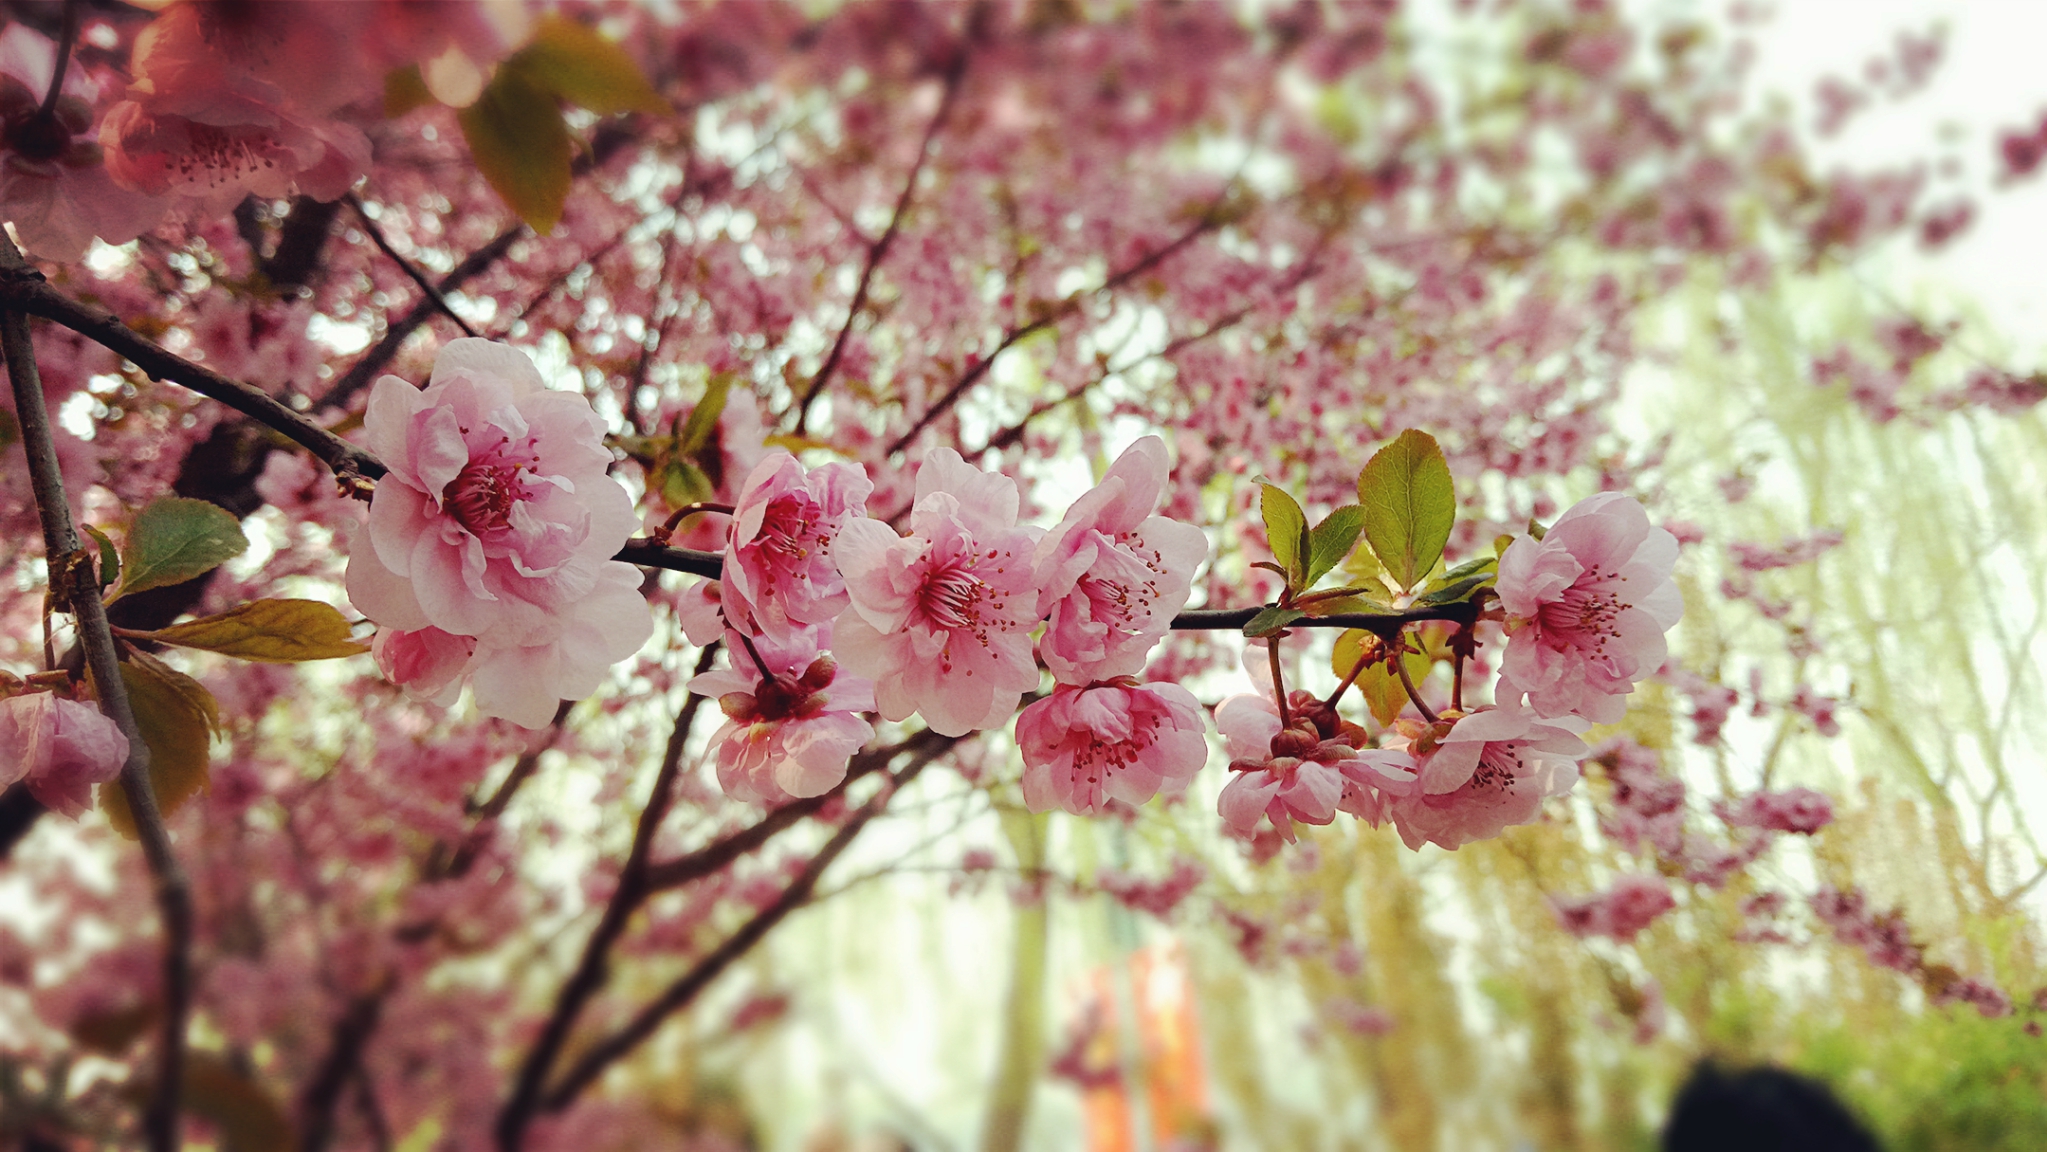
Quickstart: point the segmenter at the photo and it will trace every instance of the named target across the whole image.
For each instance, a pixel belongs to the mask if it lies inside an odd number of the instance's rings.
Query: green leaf
[[[695,456],[711,444],[729,397],[733,381],[732,373],[720,372],[711,376],[707,383],[705,394],[693,408],[676,433],[676,451],[685,456]]]
[[[1440,606],[1465,600],[1482,587],[1491,585],[1495,578],[1489,573],[1482,573],[1442,585],[1416,598],[1415,603],[1422,606]]]
[[[103,589],[117,581],[120,576],[121,568],[118,550],[110,538],[101,530],[91,524],[83,524],[80,528],[97,542],[99,585]]]
[[[1348,613],[1363,613],[1396,615],[1390,607],[1362,591],[1353,591],[1345,595],[1296,603],[1309,617],[1323,617]]]
[[[581,23],[557,14],[542,20],[532,40],[502,66],[520,72],[534,84],[574,104],[601,115],[633,111],[660,113],[672,110],[648,82],[633,59],[622,47]]]
[[[235,516],[207,501],[176,497],[161,497],[140,511],[126,536],[120,559],[125,576],[117,595],[124,596],[147,589],[177,584],[201,575],[245,551],[248,543]]]
[[[1410,701],[1389,661],[1382,658],[1356,676],[1355,685],[1375,719],[1381,726],[1391,725]],[[1340,634],[1332,655],[1332,670],[1339,678],[1348,677],[1367,650],[1367,640],[1372,634],[1357,628]],[[1418,684],[1427,675],[1431,662],[1427,656],[1409,652],[1404,656],[1410,674]]]
[[[1366,511],[1364,534],[1395,585],[1403,592],[1411,589],[1434,567],[1446,543],[1455,517],[1454,484],[1441,448],[1429,434],[1409,429],[1375,454],[1358,476],[1359,499]]]
[[[149,776],[159,810],[167,816],[206,787],[209,775],[210,730],[218,725],[217,705],[204,686],[145,654],[134,653],[120,667],[130,704],[150,754]],[[111,825],[124,837],[135,839],[137,832],[124,787],[117,781],[101,786],[100,804]]]
[[[137,636],[165,644],[201,649],[256,662],[287,663],[346,657],[369,652],[369,646],[350,639],[350,625],[337,609],[322,602],[299,599],[263,599],[241,605],[223,613],[182,623]]]
[[[1304,563],[1308,547],[1306,518],[1300,506],[1288,493],[1273,485],[1261,482],[1261,509],[1271,551],[1276,562],[1288,572],[1290,584],[1297,590],[1304,588]]]
[[[690,461],[678,458],[667,460],[658,467],[656,486],[665,504],[672,509],[710,500],[715,494],[715,487],[700,469]]]
[[[538,233],[547,236],[559,221],[572,181],[572,141],[555,95],[516,69],[501,67],[475,103],[456,114],[477,166],[491,186],[515,213]]]
[[[1248,638],[1254,639],[1268,636],[1285,628],[1288,624],[1305,617],[1309,614],[1301,609],[1276,606],[1266,606],[1243,626],[1243,634]]]
[[[1357,505],[1345,505],[1335,509],[1309,532],[1308,556],[1303,587],[1310,588],[1350,554],[1364,526],[1365,510]]]

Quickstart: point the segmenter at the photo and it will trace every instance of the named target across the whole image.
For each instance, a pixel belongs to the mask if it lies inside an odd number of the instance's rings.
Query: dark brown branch
[[[944,751],[941,747],[921,753],[893,775],[883,790],[854,813],[809,861],[777,899],[754,916],[617,1031],[589,1049],[545,1096],[543,1108],[550,1113],[566,1108],[608,1067],[649,1038],[670,1015],[691,1003],[699,993],[791,913],[809,901],[822,875],[873,818],[884,810],[890,798]]]
[[[670,547],[665,546],[652,539],[631,539],[612,558],[642,567],[655,568],[682,572],[718,580],[722,572],[722,555],[718,553]]]
[[[333,1028],[333,1036],[328,1053],[310,1079],[300,1097],[297,1147],[300,1152],[323,1152],[332,1140],[334,1114],[344,1090],[361,1066],[361,1053],[378,1026],[389,988],[380,988],[352,999]]]
[[[451,308],[442,292],[426,279],[416,266],[395,250],[357,196],[351,192],[344,197],[344,201],[354,212],[364,232],[384,255],[391,260],[438,310],[449,319],[468,337],[478,337],[477,331]]]
[[[690,694],[673,727],[648,800],[640,816],[632,844],[611,897],[577,965],[560,990],[554,1008],[519,1070],[511,1094],[499,1114],[495,1132],[500,1149],[519,1149],[536,1107],[544,1083],[583,1006],[600,990],[608,977],[608,953],[647,894],[646,871],[655,836],[668,811],[689,733],[705,697]],[[695,669],[698,676],[708,671],[719,647],[715,642],[703,649]]]
[[[367,451],[348,442],[251,385],[231,379],[170,352],[132,330],[110,312],[74,301],[46,282],[41,273],[21,261],[0,269],[0,301],[25,313],[45,317],[123,356],[153,379],[168,380],[232,407],[302,446],[326,464],[340,480],[373,479],[384,474],[385,466]]]
[[[83,551],[71,517],[26,313],[12,308],[0,312],[0,343],[16,404],[16,416],[44,535],[50,590],[72,614],[101,710],[119,727],[130,747],[119,777],[154,884],[164,938],[161,1036],[154,1085],[145,1111],[144,1129],[151,1152],[174,1152],[178,1149],[186,1024],[191,998],[190,949],[193,926],[189,887],[157,805],[149,775],[149,749],[135,719],[120,672],[116,645],[107,619],[94,566]],[[12,244],[0,238],[0,267],[10,283],[32,283],[40,280]]]
[[[887,448],[888,455],[900,453],[933,423],[951,409],[991,368],[1002,353],[1029,336],[1056,326],[1077,311],[1084,300],[1115,290],[1150,271],[1200,237],[1222,225],[1226,219],[1219,202],[1205,212],[1191,229],[1109,277],[1097,288],[1072,294],[1048,309],[1031,323],[1011,329],[990,353],[972,366],[898,437]]]
[[[405,341],[444,305],[437,306],[434,298],[423,297],[396,322],[388,326],[384,334],[316,403],[315,408],[342,407],[392,361]],[[435,289],[441,296],[454,291],[501,259],[519,239],[528,234],[524,224],[513,224],[502,231],[490,242],[473,252],[436,283]]]
[[[319,269],[321,257],[332,231],[332,224],[340,209],[339,201],[320,201],[301,195],[294,198],[291,208],[280,225],[277,240],[269,255],[258,255],[259,268],[274,288],[282,290],[296,289],[307,284]]]
[[[645,885],[649,894],[687,884],[716,873],[743,856],[757,850],[775,836],[841,797],[853,781],[887,766],[896,756],[906,753],[917,755],[941,752],[959,741],[925,728],[897,745],[860,753],[850,762],[845,780],[824,795],[792,801],[772,810],[757,822],[674,859],[648,866]]]
[[[926,128],[917,153],[883,234],[869,245],[847,315],[822,365],[809,381],[798,403],[793,432],[801,437],[805,432],[811,407],[835,373],[856,323],[865,312],[873,278],[888,254],[900,230],[937,137],[949,119],[966,72],[975,26],[983,14],[978,7],[969,17],[969,25],[947,71],[940,104]]]

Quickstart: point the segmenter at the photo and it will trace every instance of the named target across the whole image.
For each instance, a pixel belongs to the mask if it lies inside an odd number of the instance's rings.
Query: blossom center
[[[524,474],[532,470],[531,460],[512,460],[501,442],[498,450],[473,458],[443,490],[442,503],[465,528],[478,537],[485,537],[509,527],[512,508],[530,495]]]
[[[1002,613],[1006,598],[973,573],[972,557],[952,559],[931,571],[919,591],[918,606],[922,614],[941,630],[968,630],[986,645],[988,630],[983,615]]]
[[[1538,617],[1543,628],[1559,647],[1575,644],[1603,651],[1608,639],[1618,636],[1617,619],[1626,607],[1614,593],[1594,590],[1581,583],[1568,588],[1557,600],[1541,605]]]

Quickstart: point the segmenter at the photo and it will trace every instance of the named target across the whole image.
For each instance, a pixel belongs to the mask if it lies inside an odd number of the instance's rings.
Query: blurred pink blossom
[[[1677,905],[1668,884],[1661,876],[1629,875],[1620,877],[1604,892],[1578,899],[1553,899],[1552,903],[1560,925],[1575,936],[1604,936],[1625,942],[1631,940],[1656,919]]]
[[[45,119],[40,106],[51,81],[56,48],[49,39],[18,22],[0,31],[0,216],[11,222],[25,247],[38,256],[64,262],[79,260],[95,236],[115,244],[127,242],[154,226],[164,214],[165,201],[119,186],[109,174],[96,135],[92,103],[97,87],[76,67],[67,69],[60,97]]]

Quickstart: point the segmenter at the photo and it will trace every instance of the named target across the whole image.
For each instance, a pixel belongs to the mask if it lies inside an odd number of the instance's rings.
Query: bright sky
[[[1823,76],[1857,77],[1869,57],[1887,52],[1900,28],[1921,33],[1943,22],[1949,30],[1946,57],[1928,88],[1897,104],[1881,103],[1861,115],[1839,137],[1815,145],[1821,157],[1862,166],[1924,159],[1931,167],[1951,155],[1963,165],[1961,181],[1941,181],[1939,186],[1987,189],[1998,173],[1997,140],[2004,129],[2035,123],[2047,106],[2047,70],[2040,66],[2040,49],[2047,40],[2047,1],[2020,0],[1775,0],[1773,17],[1759,36],[1758,87],[1794,97],[1809,128],[1814,86]],[[2047,192],[2045,178],[1979,196],[1978,216],[1970,231],[1936,256],[1903,253],[1893,269],[1906,286],[1926,281],[1965,291],[1980,302],[1989,318],[2012,340],[2012,350],[2029,359],[2047,352]]]

